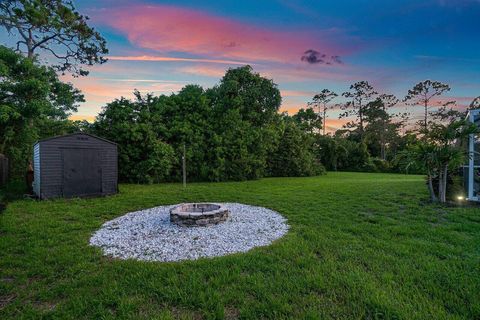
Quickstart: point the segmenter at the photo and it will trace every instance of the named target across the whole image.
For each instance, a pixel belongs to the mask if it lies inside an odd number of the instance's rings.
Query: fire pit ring
[[[185,227],[193,227],[200,226],[205,227],[221,223],[227,220],[230,214],[228,209],[221,204],[211,203],[185,203],[177,206],[170,210],[170,222]]]

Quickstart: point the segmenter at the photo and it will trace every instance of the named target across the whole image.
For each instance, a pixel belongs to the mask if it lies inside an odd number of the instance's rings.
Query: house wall
[[[48,198],[63,197],[63,165],[62,150],[74,148],[79,148],[98,149],[101,155],[102,177],[102,195],[113,194],[117,192],[118,175],[117,160],[117,147],[116,145],[89,135],[81,134],[75,134],[46,140],[38,142],[40,146],[40,198],[44,199]]]

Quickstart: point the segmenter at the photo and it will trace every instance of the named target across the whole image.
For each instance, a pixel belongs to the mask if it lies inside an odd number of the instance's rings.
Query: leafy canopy
[[[10,35],[18,37],[16,44],[16,51],[26,53],[29,58],[33,58],[39,50],[43,51],[53,56],[59,62],[54,65],[55,69],[64,72],[70,72],[76,75],[87,75],[88,71],[81,68],[82,64],[86,65],[101,64],[107,61],[104,56],[108,53],[105,39],[93,28],[88,25],[89,18],[76,11],[71,0],[1,0],[0,5],[0,25],[4,27]]]
[[[79,103],[84,101],[83,95],[69,83],[64,83],[59,80],[55,70],[49,67],[38,65],[35,60],[29,59],[4,46],[0,46],[0,153],[4,153],[9,156],[13,167],[12,171],[13,175],[20,174],[26,167],[32,145],[35,140],[42,136],[42,130],[47,122],[56,121],[60,123],[64,122],[71,113],[76,111]]]

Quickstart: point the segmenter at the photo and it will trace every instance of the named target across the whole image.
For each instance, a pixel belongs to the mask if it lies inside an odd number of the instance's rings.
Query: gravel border
[[[230,216],[226,222],[207,227],[183,227],[170,223],[170,209],[177,205],[161,206],[140,211],[132,212],[103,224],[101,228],[93,234],[90,240],[90,245],[102,248],[104,254],[118,259],[133,259],[145,261],[165,261],[195,260],[200,258],[222,256],[239,252],[246,252],[255,247],[265,246],[286,234],[289,228],[284,217],[272,210],[266,208],[236,203],[222,203],[230,212]]]

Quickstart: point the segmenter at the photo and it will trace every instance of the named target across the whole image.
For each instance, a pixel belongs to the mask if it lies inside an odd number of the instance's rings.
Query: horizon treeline
[[[94,123],[67,120],[84,99],[82,94],[70,84],[62,83],[52,68],[22,56],[5,47],[0,47],[0,58],[3,80],[0,90],[4,96],[0,117],[2,122],[0,151],[11,159],[12,178],[22,178],[30,160],[33,143],[42,138],[79,131],[88,132],[116,142],[119,147],[119,179],[124,182],[145,183],[181,180],[181,161],[185,149],[188,181],[219,181],[244,180],[278,176],[308,176],[321,174],[328,170],[339,170],[377,172],[404,172],[395,160],[397,154],[418,141],[418,132],[405,130],[409,115],[391,112],[400,100],[391,95],[377,93],[367,81],[361,81],[351,85],[349,91],[342,93],[345,103],[335,103],[336,94],[327,89],[320,91],[305,108],[301,108],[295,115],[280,113],[281,97],[278,87],[272,80],[262,77],[248,66],[228,70],[217,86],[207,89],[194,85],[187,85],[176,94],[156,96],[152,94],[141,95],[137,90],[134,99],[119,98],[105,105]],[[431,101],[450,89],[447,85],[427,80],[410,89],[404,103],[426,108],[425,118],[418,122],[417,127],[436,121],[443,115],[460,112],[448,108],[452,102],[443,103],[435,111]],[[351,121],[332,134],[325,134],[325,120],[334,107],[342,110],[340,117],[347,117]]]

